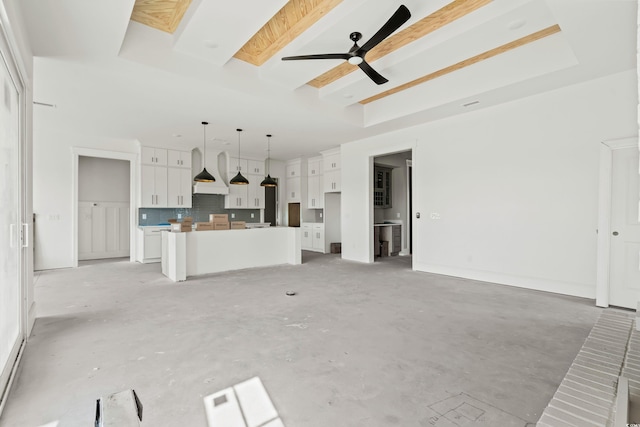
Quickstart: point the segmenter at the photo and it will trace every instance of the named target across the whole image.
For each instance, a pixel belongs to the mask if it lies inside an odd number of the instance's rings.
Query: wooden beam
[[[335,7],[343,0],[288,0],[290,1],[268,21],[233,57],[257,66],[260,66],[310,27]]]
[[[538,40],[556,33],[560,32],[561,28],[557,24],[542,30],[485,52],[457,63],[409,82],[358,102],[364,105],[400,92],[434,79],[461,69],[498,55]]]
[[[401,31],[389,37],[373,49],[367,53],[366,60],[370,63],[414,41],[419,39],[432,32],[470,13],[491,2],[493,0],[454,0],[454,1]],[[345,62],[306,83],[317,88],[321,88],[341,78],[358,69],[358,67]]]
[[[186,11],[191,4],[191,0],[136,0],[131,17],[132,20],[159,30],[173,34],[183,18]]]

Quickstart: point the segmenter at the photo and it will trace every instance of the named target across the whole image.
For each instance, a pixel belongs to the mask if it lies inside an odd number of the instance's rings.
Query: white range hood
[[[225,195],[229,194],[229,188],[222,179],[220,173],[220,163],[218,160],[221,153],[215,151],[211,153],[207,152],[207,171],[215,177],[215,182],[195,182],[193,188],[193,194],[218,194]],[[201,166],[195,174],[199,173],[202,169]]]

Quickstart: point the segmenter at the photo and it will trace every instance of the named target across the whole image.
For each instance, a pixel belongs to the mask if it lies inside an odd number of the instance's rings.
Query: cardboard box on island
[[[198,231],[206,231],[213,230],[213,223],[209,222],[196,222],[195,225],[195,230]]]
[[[213,227],[213,230],[228,230],[230,229],[230,225],[229,222],[213,222],[215,223],[211,223]]]
[[[228,218],[228,214],[210,214],[209,217],[209,222],[214,223],[227,223],[229,222]]]
[[[230,224],[230,229],[245,229],[246,227],[246,222],[244,221],[232,221]]]

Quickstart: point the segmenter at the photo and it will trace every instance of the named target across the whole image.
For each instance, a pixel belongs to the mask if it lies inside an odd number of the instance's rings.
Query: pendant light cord
[[[267,134],[269,135],[266,135],[268,139],[268,151],[267,168],[267,175],[269,175],[270,171],[270,139],[272,135],[271,134]]]
[[[237,129],[238,133],[238,172],[241,172],[240,167],[240,137],[242,130],[243,129]]]

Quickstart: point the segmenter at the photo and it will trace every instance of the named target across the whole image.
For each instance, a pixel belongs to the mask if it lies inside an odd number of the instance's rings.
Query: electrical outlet
[[[251,218],[254,218],[255,216],[255,214],[253,213],[251,213]]]
[[[234,219],[235,217],[235,213],[231,213],[231,218]]]
[[[182,218],[182,214],[178,213],[177,215],[177,219],[181,219]]]
[[[323,217],[323,213],[321,211],[319,214],[320,219],[321,218]]]
[[[143,213],[142,215],[142,219],[145,220],[147,219],[147,214]]]
[[[400,214],[399,211],[396,215],[398,219],[402,216]]]

